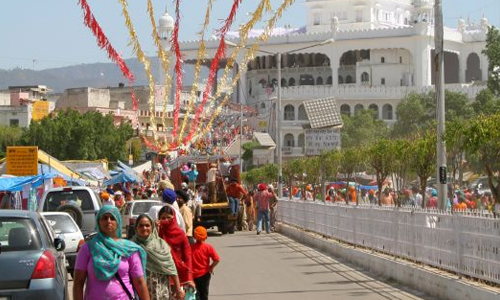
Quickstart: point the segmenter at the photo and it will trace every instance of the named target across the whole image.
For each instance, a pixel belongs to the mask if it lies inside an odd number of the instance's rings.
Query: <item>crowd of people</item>
[[[389,186],[385,186],[380,194],[378,192],[376,188],[368,188],[361,186],[350,185],[349,187],[340,187],[332,185],[327,187],[325,195],[326,201],[349,204],[368,204],[386,206],[408,206],[426,208],[438,208],[438,196],[436,188],[427,188],[424,192],[415,187],[400,190],[396,190]],[[490,192],[478,193],[465,188],[454,187],[448,184],[448,191],[446,204],[446,209],[452,209],[456,211],[479,210],[485,210],[499,215],[500,211],[500,203],[495,202],[494,198]],[[288,188],[284,189],[285,198],[290,196],[293,198],[311,201],[320,200],[321,191],[319,186],[315,188],[310,184],[306,184],[302,189],[295,186],[291,189],[291,196]]]

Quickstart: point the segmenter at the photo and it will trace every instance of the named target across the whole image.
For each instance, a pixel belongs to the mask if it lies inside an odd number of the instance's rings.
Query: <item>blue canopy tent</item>
[[[45,179],[51,179],[58,176],[55,174],[49,174],[39,175],[33,176],[11,177],[0,178],[0,191],[4,191],[17,192],[22,191],[23,187],[28,184],[35,188],[43,184]]]
[[[81,179],[71,177],[66,175],[59,171],[54,168],[52,168],[47,165],[39,163],[38,166],[38,174],[44,175],[45,174],[52,174],[54,178],[55,177],[60,177],[64,179],[68,184],[69,185],[73,185],[84,186],[88,183],[87,182]]]
[[[105,181],[104,181],[103,185],[106,186],[107,186],[119,183],[128,183],[126,182],[132,183],[136,183],[138,182],[136,178],[133,176],[125,172],[124,172],[115,176],[109,180]]]

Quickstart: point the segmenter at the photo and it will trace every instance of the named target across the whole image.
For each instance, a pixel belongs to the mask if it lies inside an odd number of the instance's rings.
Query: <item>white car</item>
[[[126,234],[126,238],[131,238],[135,233],[135,222],[138,216],[142,214],[148,214],[150,208],[154,206],[161,205],[161,201],[155,200],[136,200],[127,202],[123,213],[122,214],[122,234]]]
[[[79,246],[83,245],[84,241],[84,237],[81,231],[74,220],[68,213],[62,212],[43,212],[42,214],[53,229],[56,234],[65,241],[66,246],[64,250],[68,264],[67,269],[69,273],[73,274],[74,267]]]

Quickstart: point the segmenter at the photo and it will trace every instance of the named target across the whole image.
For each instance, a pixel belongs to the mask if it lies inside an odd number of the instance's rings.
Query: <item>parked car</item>
[[[68,276],[65,265],[66,264],[64,251],[65,247],[65,241],[56,237],[54,232],[42,215],[36,212],[13,210],[0,210],[0,299],[14,299],[18,300],[29,299],[55,299],[60,300],[69,299],[67,287],[68,281]]]
[[[84,244],[85,242],[83,235],[76,223],[73,219],[68,213],[62,212],[44,212],[42,214],[51,226],[54,231],[57,235],[64,240],[66,246],[64,251],[66,256],[67,264],[67,269],[70,274],[73,274],[77,254],[80,246]]]
[[[150,208],[154,206],[162,205],[161,201],[155,200],[137,200],[133,201],[127,202],[122,216],[122,231],[126,234],[127,238],[132,237],[135,233],[135,222],[137,218],[140,214],[147,214]]]
[[[61,187],[48,190],[41,198],[38,211],[43,212],[66,212],[72,217],[85,236],[95,232],[96,224],[95,217],[102,205],[100,199],[94,191],[88,187],[78,186],[73,186],[71,187]]]

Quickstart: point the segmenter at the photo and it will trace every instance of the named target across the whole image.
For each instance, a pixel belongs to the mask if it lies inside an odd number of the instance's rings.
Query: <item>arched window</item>
[[[342,76],[338,76],[338,84],[344,84],[344,78]]]
[[[290,78],[288,84],[288,86],[295,86],[295,79],[294,78]]]
[[[381,57],[381,63],[384,64],[385,62],[385,57]]]
[[[300,135],[299,133],[298,140],[298,147],[304,147],[305,145],[305,137],[303,133],[301,133]]]
[[[369,74],[367,72],[363,72],[365,73],[362,73],[361,78],[361,82],[364,83],[369,83]]]
[[[278,84],[278,80],[274,78],[271,80],[271,85],[273,86],[277,86]]]
[[[381,85],[385,85],[386,83],[386,82],[385,78],[381,78]]]
[[[358,112],[363,110],[364,108],[362,104],[357,104],[354,109],[354,114],[356,115]]]
[[[284,143],[285,147],[295,147],[295,144],[294,135],[289,133],[284,136]]]
[[[284,109],[284,120],[287,121],[291,121],[295,120],[295,110],[294,106],[289,104],[290,105],[286,105]]]
[[[261,107],[260,105],[261,109],[265,109],[266,108],[266,104],[264,103],[265,102],[261,103]]]
[[[298,114],[298,120],[308,120],[307,114],[305,109],[304,105],[301,104],[299,107]]]
[[[320,75],[318,78],[317,76],[316,85],[323,85],[323,79]]]
[[[346,84],[350,84],[353,83],[353,80],[351,76],[349,75],[347,75],[346,79],[345,83],[346,81]]]
[[[340,108],[341,115],[342,114],[351,115],[351,113],[350,106],[346,104],[343,104]]]
[[[284,78],[282,78],[281,81],[281,86],[283,87],[287,87],[287,80]]]
[[[329,76],[327,79],[326,84],[328,85],[332,85],[332,76]]]
[[[372,105],[369,105],[369,110],[372,110],[374,113],[374,118],[377,119],[378,119],[378,105],[374,104],[370,104]]]
[[[466,78],[466,82],[479,81],[483,80],[482,79],[482,73],[480,67],[480,60],[479,56],[475,53],[471,53],[468,57],[467,60]]]
[[[385,104],[382,109],[382,118],[385,120],[392,120],[393,118],[393,109],[392,105],[388,104]]]

